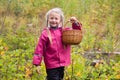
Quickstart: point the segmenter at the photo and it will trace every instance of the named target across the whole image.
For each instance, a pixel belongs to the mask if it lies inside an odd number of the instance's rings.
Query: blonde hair
[[[50,26],[48,22],[48,18],[51,12],[54,12],[60,15],[61,17],[61,25],[58,27],[63,26],[64,22],[64,14],[62,10],[60,9],[62,8],[54,8],[52,9],[51,9],[47,12],[45,17],[46,19],[46,25],[49,29]]]

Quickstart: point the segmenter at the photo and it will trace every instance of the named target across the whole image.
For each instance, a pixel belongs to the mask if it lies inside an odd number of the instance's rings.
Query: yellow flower
[[[117,76],[116,74],[116,79],[120,79],[120,74],[118,74]]]
[[[1,55],[5,55],[3,54],[6,52],[2,51],[0,53]]]
[[[96,63],[95,65],[96,69],[99,65],[99,63]]]
[[[81,76],[80,72],[79,72],[75,75],[77,76]]]
[[[70,74],[69,76],[67,76],[66,75],[65,80],[70,80],[70,76],[71,78]]]
[[[27,70],[25,71],[26,73],[25,77],[28,78],[29,78],[32,72],[31,71],[29,68],[24,68]]]
[[[65,80],[68,80],[69,78],[70,77],[66,77]]]

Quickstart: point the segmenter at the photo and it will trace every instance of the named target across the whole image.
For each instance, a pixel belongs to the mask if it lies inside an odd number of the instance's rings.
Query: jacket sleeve
[[[35,49],[33,59],[33,64],[37,66],[41,64],[43,55],[45,50],[46,43],[47,39],[46,38],[42,33],[39,39],[38,43]]]
[[[82,28],[82,24],[78,22],[74,22],[76,23],[72,23],[72,28],[75,29],[81,30]]]

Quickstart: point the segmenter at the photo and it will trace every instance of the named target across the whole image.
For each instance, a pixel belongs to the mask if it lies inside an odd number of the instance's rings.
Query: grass
[[[38,38],[41,32],[45,25],[45,21],[44,17],[46,12],[50,9],[54,7],[59,7],[63,9],[65,16],[65,21],[67,21],[71,16],[75,16],[82,23],[83,27],[82,26],[84,36],[82,41],[80,45],[74,46],[72,46],[72,64],[68,67],[66,67],[65,80],[72,80],[70,79],[77,80],[92,79],[96,80],[101,79],[109,79],[107,80],[116,79],[120,79],[119,65],[120,67],[119,57],[116,58],[117,62],[112,59],[109,56],[109,64],[107,63],[107,59],[103,57],[103,62],[105,63],[96,67],[90,66],[90,63],[93,61],[84,57],[85,52],[93,51],[94,52],[98,51],[102,52],[111,53],[117,51],[119,52],[120,46],[120,33],[119,29],[120,25],[120,16],[119,11],[120,13],[120,7],[119,9],[120,4],[119,0],[73,0],[75,1],[69,0],[54,0],[50,1],[46,0],[42,1],[38,0],[1,0],[0,3],[0,56],[0,78],[5,80],[10,79],[19,80],[27,80],[32,79],[36,80],[38,79],[43,80],[46,76],[44,64],[41,68],[42,72],[42,74],[37,75],[36,70],[36,68],[31,64],[32,60],[33,52],[35,45],[37,44]],[[95,57],[98,59],[102,56],[98,55]]]

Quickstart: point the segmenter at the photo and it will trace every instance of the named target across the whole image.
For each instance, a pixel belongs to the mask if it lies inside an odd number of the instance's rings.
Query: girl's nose
[[[55,21],[55,19],[52,20]]]

